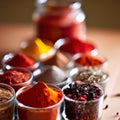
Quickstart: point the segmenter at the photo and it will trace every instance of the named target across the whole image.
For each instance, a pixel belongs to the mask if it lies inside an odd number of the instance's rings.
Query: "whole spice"
[[[80,68],[82,67],[78,68],[74,68],[73,71],[72,69],[70,73],[74,81],[75,80],[79,80],[83,82],[92,84],[93,83],[97,83],[101,85],[105,89],[107,83],[109,78],[109,74],[108,73],[104,71],[99,68],[95,67],[86,67]]]
[[[75,62],[83,66],[94,66],[92,67],[97,66],[102,66],[103,65],[105,61],[104,61],[101,59],[94,56],[88,55],[82,55],[76,60],[75,61]]]
[[[8,62],[7,60],[5,64],[15,67],[27,67],[31,66],[35,64],[35,60],[34,60],[28,56],[23,53],[18,53],[14,55],[13,56],[13,57],[9,59],[8,58]]]
[[[63,98],[63,94],[61,90],[55,87],[51,86],[49,86],[43,82],[39,82],[33,86],[25,88],[20,89],[16,94],[17,98],[17,101],[18,115],[21,120],[34,120],[32,119],[39,120],[48,120],[46,119],[53,120],[60,120],[60,108]]]
[[[5,84],[1,84],[0,82],[0,120],[11,120],[15,117],[13,115],[14,113],[14,92],[13,92],[11,87]]]
[[[94,45],[92,43],[79,40],[80,39],[78,39],[73,38],[69,40],[59,48],[60,50],[71,54],[82,53],[90,53],[94,50],[96,49]]]
[[[64,119],[66,115],[66,117],[67,119],[72,120],[97,120],[101,119],[102,113],[103,96],[103,91],[100,87],[93,85],[85,83],[81,83],[80,81],[76,81],[76,82],[71,83],[68,85],[64,87],[63,86],[63,91],[65,95],[65,105],[63,115]]]

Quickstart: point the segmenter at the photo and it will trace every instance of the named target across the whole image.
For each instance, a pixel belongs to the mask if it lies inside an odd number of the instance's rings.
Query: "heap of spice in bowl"
[[[79,53],[88,54],[92,55],[96,55],[97,53],[97,49],[93,43],[92,42],[82,41],[78,39],[74,38],[69,39],[71,40],[67,39],[64,40],[63,38],[62,41],[61,47],[60,45],[58,49],[66,54],[70,56],[72,56]],[[58,43],[60,42],[61,44],[61,40],[59,40]]]
[[[57,86],[61,88],[65,85],[71,82],[71,79],[68,79],[68,77],[67,73],[66,73],[61,69],[58,67],[54,65],[52,66],[44,66],[44,70],[37,76],[36,76],[34,80],[37,82],[42,81],[44,81],[46,83],[52,84]]]
[[[8,69],[15,67],[24,68],[28,69],[29,70],[34,73],[36,73],[36,72],[40,66],[40,62],[35,60],[35,59],[21,52],[17,52],[19,53],[9,53],[4,55],[2,61],[3,68]]]
[[[52,44],[49,40],[45,40],[45,42],[39,38],[36,38],[31,41],[25,42],[27,41],[22,42],[21,45],[21,51],[37,60],[43,61],[49,58],[54,55],[56,51],[54,47],[53,46],[53,42]]]
[[[63,87],[62,89],[65,96],[64,101],[64,110],[62,114],[65,120],[101,120],[102,114],[103,99],[104,93],[103,89],[98,84],[94,85],[86,83],[82,83],[81,81],[75,81]]]
[[[89,67],[75,67],[77,68],[73,68],[70,72],[70,76],[72,80],[72,81],[76,81],[79,80],[86,83],[92,84],[96,83],[100,85],[104,88],[105,91],[106,87],[106,86],[109,80],[109,78],[110,78],[108,73],[99,68]]]
[[[31,84],[33,80],[33,75],[29,70],[21,68],[12,68],[8,70],[2,70],[1,68],[0,75],[0,83],[3,83],[8,84],[14,88],[15,90],[16,91],[22,87],[27,86]]]
[[[14,107],[15,105],[14,106],[15,100],[15,92],[13,88],[9,85],[1,83],[0,84],[0,120],[13,120],[14,118]]]
[[[71,62],[73,62],[74,66],[79,66],[86,67],[84,66],[89,67],[98,67],[104,69],[106,68],[104,67],[108,64],[108,60],[106,58],[99,54],[95,55],[81,54],[75,54],[73,57]]]
[[[46,84],[43,82],[37,82],[39,83],[26,87],[24,87],[17,91],[16,96],[16,103],[18,112],[18,116],[20,120],[53,120],[61,120],[60,110],[62,102],[63,102],[63,94],[62,90],[55,86]]]

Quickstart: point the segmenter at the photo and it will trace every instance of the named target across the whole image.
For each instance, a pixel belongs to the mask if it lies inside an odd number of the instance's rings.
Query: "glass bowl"
[[[18,112],[18,118],[22,120],[35,120],[33,119],[38,120],[48,120],[46,119],[53,120],[61,120],[61,118],[60,111],[61,107],[64,97],[62,97],[60,101],[57,103],[51,106],[45,107],[40,108],[38,107],[27,106],[20,102],[17,98],[19,94],[24,94],[24,90],[25,91],[31,88],[33,85],[31,86],[27,86],[22,88],[17,91],[16,96],[16,104]],[[61,89],[53,85],[51,85],[49,84],[48,86],[55,89],[61,90]],[[34,85],[36,84],[35,82]]]
[[[1,69],[0,72],[0,83],[3,83],[8,84],[14,88],[15,90],[16,91],[22,87],[27,86],[31,84],[32,84],[33,80],[33,74],[28,69],[20,68],[15,67],[17,68],[12,68],[8,70],[5,70]]]
[[[15,92],[13,88],[9,85],[2,83],[0,83],[0,120],[14,120],[15,116],[14,114],[15,102]]]
[[[33,74],[35,77],[37,74],[38,70],[40,70],[40,66],[41,66],[40,62],[35,60],[36,59],[32,58],[29,56],[23,53],[9,53],[8,53],[4,55],[2,59],[2,64],[3,68],[8,69],[16,67],[23,68],[30,70]],[[30,62],[29,64],[29,60],[33,62],[32,65]],[[16,58],[17,55],[20,56],[20,57]],[[22,58],[23,55],[25,57]],[[27,62],[25,63],[25,59]],[[28,61],[28,64],[25,64],[27,63]],[[19,55],[21,54],[21,56]]]

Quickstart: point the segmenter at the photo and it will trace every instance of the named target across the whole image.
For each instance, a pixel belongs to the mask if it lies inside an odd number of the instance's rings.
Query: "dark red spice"
[[[98,66],[103,64],[104,62],[104,61],[94,56],[88,55],[81,55],[80,58],[77,59],[76,62],[77,63],[84,66]]]
[[[62,45],[59,49],[65,52],[67,52],[71,54],[82,53],[89,53],[94,50],[95,50],[95,48],[94,44],[93,44],[89,42],[84,42],[78,39],[73,38],[73,39],[68,40],[64,45]]]
[[[65,97],[65,111],[66,117],[70,120],[99,120],[101,117],[101,110],[102,110],[100,105],[103,101],[103,97],[100,96],[103,96],[103,91],[98,87],[91,84],[82,83],[79,81],[75,81],[77,82],[74,82],[68,85],[68,87],[63,87],[63,91],[65,95],[66,96],[70,98],[72,100],[69,100],[69,99]]]
[[[4,73],[0,75],[0,83],[3,83],[10,84],[10,85],[22,83],[28,81],[30,78],[30,74],[29,73],[24,71],[16,70],[12,69],[14,70],[7,70],[3,72]]]
[[[18,67],[27,67],[31,66],[35,64],[35,61],[31,58],[23,53],[20,53],[16,54],[12,57],[14,58],[12,58],[5,63],[9,65],[11,66]]]

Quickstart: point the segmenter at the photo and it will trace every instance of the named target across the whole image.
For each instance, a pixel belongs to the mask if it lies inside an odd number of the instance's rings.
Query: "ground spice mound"
[[[16,67],[26,67],[31,66],[35,64],[35,61],[33,59],[22,53],[17,53],[19,54],[14,55],[11,59],[6,62],[6,64]]]
[[[39,108],[51,106],[59,102],[63,96],[62,92],[60,92],[62,91],[55,88],[51,88],[47,86],[44,82],[40,82],[38,83],[32,87],[33,88],[28,89],[20,94],[19,94],[17,98],[18,100],[18,101],[27,106],[35,107]]]
[[[97,48],[91,43],[88,42],[84,42],[77,39],[73,39],[73,40],[67,42],[59,48],[61,51],[67,52],[71,54],[82,53],[89,53]]]
[[[13,95],[10,91],[6,89],[1,87],[0,90],[0,104],[4,103],[10,99]]]
[[[39,75],[35,78],[35,81],[39,82],[37,81],[43,81],[47,83],[50,83],[55,84],[63,82],[65,79],[66,81],[67,76],[63,70],[56,66],[51,66],[47,68],[45,69],[47,70],[45,70]]]
[[[25,72],[26,71],[14,70],[7,70],[3,72],[4,73],[0,75],[0,83],[4,83],[12,85],[13,84],[17,84],[22,83],[28,81],[30,77],[29,73]]]
[[[84,66],[98,66],[103,64],[105,62],[103,60],[93,56],[87,55],[81,55],[80,58],[77,59],[76,62],[77,63]]]

